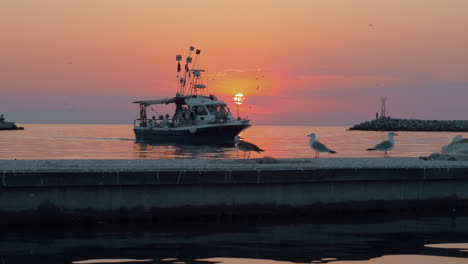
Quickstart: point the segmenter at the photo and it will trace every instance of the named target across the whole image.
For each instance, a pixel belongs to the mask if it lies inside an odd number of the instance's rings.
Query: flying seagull
[[[323,144],[316,140],[316,135],[313,133],[312,133],[308,135],[310,137],[310,141],[309,144],[312,149],[316,151],[315,158],[319,158],[319,154],[322,152],[328,153],[332,153],[332,154],[336,153],[336,152],[330,149]]]
[[[242,139],[240,136],[236,136],[235,139],[236,150],[239,150],[244,152],[244,160],[245,158],[246,152],[248,152],[248,158],[250,158],[250,152],[253,151],[259,153],[265,150],[261,149],[257,146],[249,142],[241,140]]]
[[[389,132],[388,135],[388,139],[384,141],[383,141],[372,148],[365,149],[368,151],[372,151],[375,150],[384,151],[384,158],[388,158],[389,156],[387,152],[393,149],[394,145],[395,145],[393,136],[395,136],[399,135],[393,132]]]

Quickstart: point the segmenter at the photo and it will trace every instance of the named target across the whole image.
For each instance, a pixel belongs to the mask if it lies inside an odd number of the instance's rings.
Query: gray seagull
[[[312,149],[316,151],[315,158],[319,158],[319,156],[321,152],[330,153],[334,154],[336,152],[330,149],[323,144],[316,140],[316,135],[313,133],[312,133],[308,135],[310,138],[310,140],[309,144]]]
[[[245,158],[246,152],[248,152],[248,158],[250,158],[250,152],[253,151],[254,151],[258,153],[265,151],[262,149],[261,149],[257,146],[256,145],[246,141],[240,140],[243,139],[239,136],[236,136],[235,138],[236,152],[236,157],[237,155],[237,150],[243,151],[244,153],[244,160]]]
[[[365,149],[368,151],[372,151],[375,150],[384,151],[384,158],[388,158],[389,156],[387,152],[393,149],[395,144],[394,142],[394,138],[392,137],[399,135],[393,132],[389,132],[388,135],[388,139],[384,141],[383,141],[372,148]]]

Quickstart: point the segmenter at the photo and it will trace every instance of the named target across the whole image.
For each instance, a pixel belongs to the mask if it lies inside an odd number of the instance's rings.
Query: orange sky
[[[0,49],[0,111],[18,122],[45,123],[69,122],[92,123],[109,122],[130,124],[137,114],[137,106],[129,103],[134,100],[173,96],[176,90],[175,54],[186,55],[190,44],[201,49],[202,53],[197,65],[207,70],[205,79],[211,92],[226,100],[233,109],[232,95],[243,92],[247,98],[240,110],[256,124],[347,125],[372,118],[379,109],[379,96],[386,95],[389,99],[387,108],[391,116],[433,119],[468,119],[468,75],[468,1],[460,0],[435,1],[412,0],[377,1],[373,0],[325,1],[316,0],[288,1],[259,0],[217,1],[89,0],[75,1],[53,0],[16,0],[0,2],[0,31],[2,35]]]

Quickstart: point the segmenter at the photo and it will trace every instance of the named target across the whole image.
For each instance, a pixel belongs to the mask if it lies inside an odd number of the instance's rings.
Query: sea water
[[[374,216],[357,218],[340,216],[320,220],[312,219],[279,223],[265,221],[233,223],[190,223],[174,224],[162,223],[130,224],[109,226],[105,224],[84,226],[53,226],[41,225],[21,227],[4,227],[0,235],[0,263],[5,264],[20,263],[43,264],[68,263],[116,263],[141,261],[153,264],[206,264],[210,263],[235,264],[281,264],[314,263],[357,264],[457,264],[468,263],[468,243],[468,218],[458,216],[438,217],[430,216],[406,219],[396,215],[392,217],[378,218]]]
[[[131,125],[94,125],[72,124],[22,124],[26,130],[18,131],[0,131],[0,159],[163,159],[186,158],[202,158],[215,159],[236,158],[236,149],[232,147],[145,143],[136,142]],[[266,151],[259,154],[253,152],[250,158],[255,158],[267,156],[275,158],[312,158],[315,154],[310,148],[308,134],[315,133],[318,140],[337,152],[336,154],[321,153],[321,158],[344,157],[382,157],[384,153],[377,151],[370,152],[364,149],[372,147],[388,137],[386,132],[361,131],[348,131],[346,127],[302,126],[252,126],[240,134],[246,140],[257,145]],[[395,137],[396,146],[389,154],[395,157],[413,157],[426,156],[432,153],[440,151],[442,146],[447,145],[458,133],[468,138],[468,133],[442,132],[398,132],[399,136]]]
[[[438,263],[468,264],[468,216],[450,215],[412,218],[396,215],[380,217],[373,215],[359,217],[339,216],[324,219],[284,220],[280,222],[202,223],[181,223],[177,224],[157,223],[115,225],[111,226],[104,224],[65,226],[36,225],[32,226],[3,226],[0,235],[0,264],[21,263],[47,264],[58,263],[119,263],[194,264],[208,263],[241,264],[350,263],[369,264],[384,263],[389,264],[410,263],[415,264]],[[25,131],[0,131],[0,159],[151,159],[198,158],[219,159],[236,157],[235,148],[162,144],[136,143],[131,125],[94,125],[24,124]],[[252,157],[270,156],[277,158],[309,158],[315,155],[308,145],[308,133],[316,133],[319,141],[338,152],[334,155],[322,154],[322,158],[341,157],[382,157],[382,152],[369,152],[364,150],[387,138],[385,132],[347,131],[345,127],[291,126],[253,126],[241,134],[244,138],[266,150],[261,154],[252,153]],[[441,146],[448,144],[458,133],[434,132],[399,132],[391,156],[408,157],[417,157],[440,151]],[[433,247],[425,247],[430,244],[443,244]]]

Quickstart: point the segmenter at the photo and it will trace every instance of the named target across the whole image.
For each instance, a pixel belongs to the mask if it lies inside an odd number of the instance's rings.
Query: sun
[[[243,104],[242,103],[243,99],[244,101],[244,95],[242,93],[238,93],[234,95],[234,100],[237,105]]]

